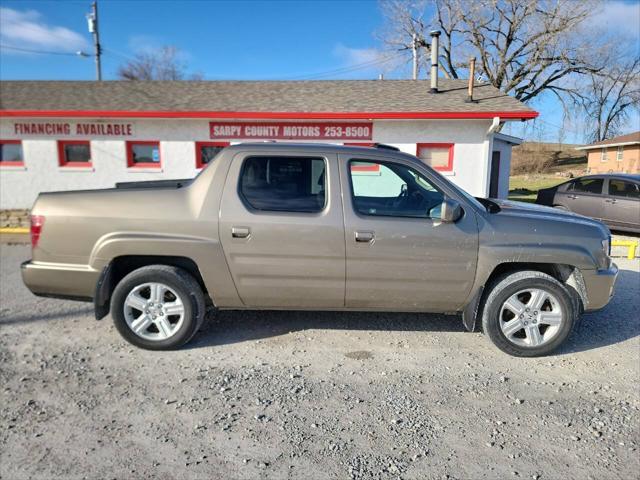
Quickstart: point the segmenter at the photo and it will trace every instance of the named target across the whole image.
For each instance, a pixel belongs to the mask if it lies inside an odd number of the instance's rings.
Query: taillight
[[[31,215],[31,228],[30,226],[31,240],[32,248],[36,248],[38,244],[44,223],[45,217],[41,215]]]

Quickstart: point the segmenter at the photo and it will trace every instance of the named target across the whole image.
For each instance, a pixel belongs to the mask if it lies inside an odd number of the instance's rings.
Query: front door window
[[[445,196],[421,174],[412,168],[400,164],[372,161],[356,161],[349,162],[349,171],[352,187],[352,198],[355,210],[362,215],[425,218],[439,218],[439,208]],[[372,171],[377,173],[372,176]]]

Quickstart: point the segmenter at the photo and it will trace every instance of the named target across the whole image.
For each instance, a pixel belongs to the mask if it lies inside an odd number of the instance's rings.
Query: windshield
[[[470,194],[456,185],[434,169],[431,170],[440,177],[442,181],[446,182],[449,187],[454,190],[477,208],[482,211],[487,211],[486,207],[474,197]]]

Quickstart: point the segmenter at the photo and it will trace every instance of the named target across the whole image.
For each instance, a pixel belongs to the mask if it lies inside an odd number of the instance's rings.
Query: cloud
[[[140,34],[136,34],[129,37],[128,44],[129,49],[133,52],[137,54],[139,53],[144,54],[153,53],[160,49],[162,45],[161,41],[157,38],[151,35]]]
[[[398,69],[404,62],[403,56],[395,52],[390,52],[381,50],[374,48],[352,48],[339,43],[334,48],[333,55],[342,61],[343,66],[341,74],[354,74],[358,76],[368,76],[374,74],[391,72]]]
[[[50,25],[46,24],[40,13],[33,10],[20,11],[5,7],[0,7],[0,43],[7,45],[23,48],[56,50],[72,52],[90,47],[88,41],[81,35],[65,27]]]
[[[176,59],[180,62],[189,62],[193,60],[193,56],[190,52],[183,50],[172,44],[168,43],[164,43],[162,39],[152,35],[140,34],[129,36],[128,43],[128,49],[135,55],[156,55],[164,48],[171,48],[175,50]]]
[[[374,48],[354,48],[348,47],[342,44],[337,44],[333,51],[334,55],[343,60],[346,66],[354,66],[366,63],[371,63],[383,60],[388,54]]]
[[[640,2],[627,2],[619,0],[603,2],[601,9],[592,16],[589,23],[597,28],[604,29],[630,37],[636,41],[640,40]]]

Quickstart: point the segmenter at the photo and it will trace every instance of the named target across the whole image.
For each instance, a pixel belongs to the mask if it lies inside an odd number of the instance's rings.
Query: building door
[[[474,212],[468,211],[457,223],[443,223],[439,220],[440,206],[445,195],[435,181],[429,179],[428,172],[419,169],[407,162],[377,159],[373,155],[340,156],[341,177],[344,188],[346,263],[346,306],[350,308],[383,308],[404,311],[456,311],[470,292],[477,261],[478,231]]]
[[[233,159],[223,191],[219,219],[219,234],[226,259],[239,295],[245,306],[261,308],[340,308],[344,306],[345,279],[345,257],[344,230],[341,195],[336,156],[301,152],[297,154],[289,148],[279,154],[275,152],[268,156],[254,153],[240,153]]]
[[[491,165],[490,177],[490,181],[489,198],[498,198],[499,194],[500,163],[501,151],[494,151],[492,154]]]

